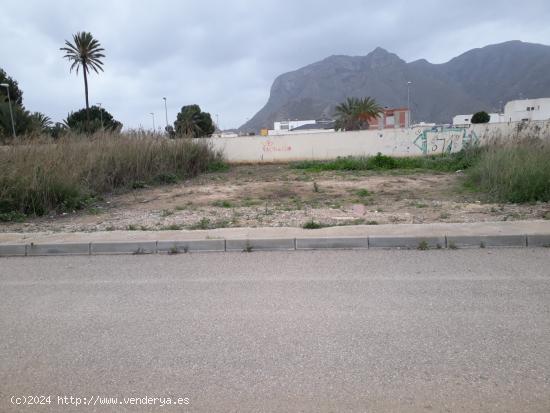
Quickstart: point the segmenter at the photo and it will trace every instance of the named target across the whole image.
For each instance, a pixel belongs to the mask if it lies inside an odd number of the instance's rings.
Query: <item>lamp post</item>
[[[167,108],[167,98],[165,97],[163,97],[165,108],[165,113],[166,127],[166,131],[168,131],[168,125]]]
[[[12,127],[13,138],[15,139],[16,137],[15,125],[13,115],[9,90],[9,84],[5,83],[1,83],[0,86],[6,88],[9,106],[10,115]]]
[[[155,116],[153,112],[151,112],[150,115],[152,116],[153,128],[153,133],[155,133]]]
[[[409,111],[409,128],[412,124],[412,111],[410,107],[410,87],[412,83],[413,82],[409,81],[407,83],[407,108]]]

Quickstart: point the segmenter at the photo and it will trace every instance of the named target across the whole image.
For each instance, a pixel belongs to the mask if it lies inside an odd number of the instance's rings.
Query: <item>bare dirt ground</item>
[[[524,204],[499,204],[483,202],[483,196],[465,189],[463,184],[464,176],[456,173],[430,173],[354,171],[310,172],[293,169],[288,165],[242,165],[233,167],[227,172],[211,173],[173,185],[138,189],[126,193],[107,196],[105,200],[82,211],[27,220],[23,223],[0,223],[0,232],[17,232],[54,231],[70,232],[83,231],[204,229],[224,227],[264,227],[275,226],[300,227],[311,221],[324,225],[337,225],[405,223],[462,222],[544,219],[550,219],[550,203]]]

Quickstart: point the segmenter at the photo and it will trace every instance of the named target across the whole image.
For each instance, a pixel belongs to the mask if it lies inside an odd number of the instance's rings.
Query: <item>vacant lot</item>
[[[232,167],[226,172],[210,173],[175,184],[135,189],[122,195],[110,195],[81,211],[59,215],[52,214],[20,223],[0,223],[0,231],[72,231],[205,229],[218,227],[301,226],[313,220],[314,224],[329,225],[450,222],[497,221],[550,218],[550,204],[541,202],[530,204],[501,204],[485,202],[483,195],[465,188],[463,173],[451,173],[403,170],[381,171],[313,171],[296,169],[291,165],[242,165]]]

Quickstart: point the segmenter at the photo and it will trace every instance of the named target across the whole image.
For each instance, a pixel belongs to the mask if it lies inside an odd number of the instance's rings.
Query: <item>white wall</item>
[[[459,151],[467,142],[476,141],[482,144],[492,139],[506,139],[517,135],[518,125],[522,128],[522,134],[535,134],[550,140],[550,122],[537,123],[531,122],[527,124],[511,124],[506,123],[473,125],[466,128],[423,128],[370,130],[351,132],[316,133],[295,135],[269,136],[249,136],[233,138],[212,138],[206,139],[214,149],[221,150],[229,162],[281,162],[312,159],[319,160],[333,159],[337,157],[352,156],[374,155],[379,152],[387,155],[402,156],[416,156],[424,154],[435,154]]]

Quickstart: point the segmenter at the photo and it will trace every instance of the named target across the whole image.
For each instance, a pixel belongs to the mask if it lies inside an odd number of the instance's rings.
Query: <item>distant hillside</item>
[[[380,47],[365,56],[354,57],[346,56],[332,56],[292,72],[286,73],[276,78],[272,86],[268,103],[248,122],[241,126],[241,130],[258,130],[263,127],[271,128],[274,121],[289,119],[314,119],[333,116],[335,106],[349,96],[373,96],[381,105],[390,107],[407,106],[407,81],[412,81],[411,100],[414,121],[428,121],[442,123],[450,123],[453,115],[474,112],[479,110],[498,111],[506,101],[521,98],[550,97],[550,46],[513,41],[468,51],[444,64],[432,64],[424,59],[408,63]]]

